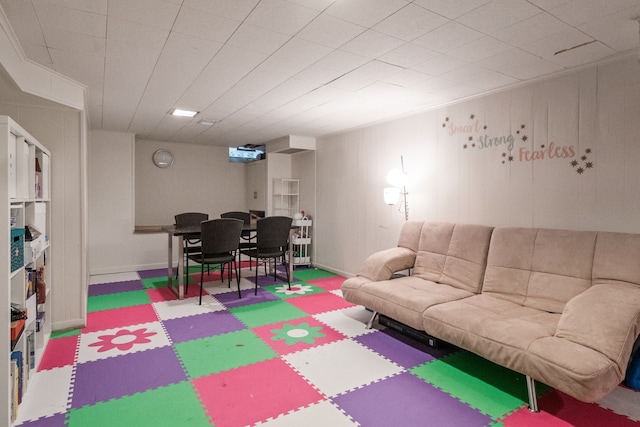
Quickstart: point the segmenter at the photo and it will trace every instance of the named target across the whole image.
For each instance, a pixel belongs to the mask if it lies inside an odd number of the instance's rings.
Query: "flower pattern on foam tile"
[[[136,344],[146,344],[151,342],[150,337],[156,335],[156,332],[147,332],[146,327],[132,331],[125,329],[121,329],[114,334],[102,335],[98,336],[98,341],[88,344],[88,346],[95,347],[100,347],[97,351],[100,353],[114,349],[118,349],[120,351],[128,351]]]
[[[314,288],[310,285],[295,284],[291,285],[291,289],[288,288],[288,285],[284,284],[283,285],[276,287],[275,290],[276,293],[283,293],[286,295],[303,295],[307,293],[314,292]]]
[[[326,336],[324,333],[321,333],[322,327],[320,326],[311,327],[307,322],[298,325],[288,324],[284,324],[281,329],[272,329],[271,331],[274,335],[271,340],[285,340],[286,345],[293,345],[299,342],[303,342],[307,344],[313,344],[316,338],[322,338]]]

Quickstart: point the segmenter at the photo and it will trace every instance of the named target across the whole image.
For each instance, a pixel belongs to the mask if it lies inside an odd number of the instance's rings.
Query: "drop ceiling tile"
[[[470,62],[475,62],[498,54],[507,51],[513,47],[490,36],[485,36],[480,38],[453,50],[448,53],[451,56]]]
[[[402,0],[338,0],[331,5],[326,11],[326,13],[344,20],[369,28],[382,21],[409,3],[408,1]]]
[[[60,50],[65,50],[72,53],[78,54],[104,57],[106,53],[106,41],[104,37],[96,37],[92,36],[78,37],[76,33],[73,33],[63,30],[51,28],[44,28],[43,31],[46,41],[48,47]]]
[[[294,75],[308,67],[330,53],[332,49],[328,47],[297,38],[293,38],[260,65],[260,70],[275,74],[280,74],[290,77]]]
[[[178,3],[182,3],[184,7],[187,7],[205,11],[218,16],[231,19],[237,21],[243,21],[254,8],[258,4],[259,0],[177,0]]]
[[[295,75],[296,78],[306,82],[314,84],[318,86],[326,84],[342,76],[345,72],[341,71],[331,70],[314,64],[309,67],[301,71]]]
[[[59,72],[88,86],[101,88],[103,81],[105,59],[102,57],[87,55],[78,55],[66,51],[54,49],[49,49],[49,53],[52,59],[55,69]]]
[[[32,2],[21,0],[1,0],[0,3],[5,14],[10,21],[18,21],[24,23],[29,23],[34,25],[38,25],[36,13]]]
[[[291,37],[287,35],[262,28],[245,22],[241,24],[239,28],[233,34],[227,43],[231,46],[237,46],[244,49],[251,50],[267,54],[272,54],[286,43]]]
[[[568,2],[572,0],[530,0],[531,3],[539,7],[544,10],[548,11],[559,6],[560,5]]]
[[[378,80],[384,79],[388,77],[398,73],[404,70],[404,68],[400,67],[380,61],[373,60],[355,70],[350,73],[353,76],[357,76],[369,79]]]
[[[188,35],[222,43],[226,42],[241,23],[238,21],[224,18],[196,9],[186,7],[182,7],[173,27],[173,31]]]
[[[348,73],[337,79],[329,83],[326,87],[330,87],[348,92],[354,92],[370,85],[374,83],[375,80],[352,74],[353,73]]]
[[[337,48],[364,32],[366,28],[337,18],[326,14],[322,14],[315,19],[310,23],[295,36],[327,46]]]
[[[158,47],[152,48],[148,46],[128,43],[128,41],[107,39],[106,42],[106,58],[107,58],[113,61],[122,61],[128,64],[136,64],[137,67],[152,68],[157,61],[162,49]]]
[[[573,0],[564,3],[553,9],[551,11],[555,16],[573,26],[578,26],[633,7],[637,7],[638,3],[637,0],[609,0],[605,1],[599,0]]]
[[[491,1],[492,0],[414,0],[414,3],[426,9],[437,13],[450,19],[454,19],[471,11]]]
[[[491,90],[501,86],[511,85],[519,82],[519,80],[501,73],[475,65],[471,64],[440,76],[442,78],[466,85],[466,86],[478,88],[485,90]]]
[[[431,77],[431,76],[417,71],[408,69],[404,69],[404,70],[382,79],[385,82],[401,86],[406,87],[412,86],[418,83]]]
[[[21,45],[29,44],[33,44],[38,45],[43,47],[46,46],[44,35],[41,28],[37,23],[21,21],[18,21],[16,26],[14,27],[14,31],[19,40]],[[14,21],[14,25],[16,24]]]
[[[563,54],[562,52],[580,45],[594,41],[590,36],[578,30],[572,28],[564,32],[557,33],[530,43],[524,44],[521,49],[540,57],[557,63],[557,59]]]
[[[405,41],[411,41],[448,22],[448,19],[413,4],[409,4],[373,27],[377,31]]]
[[[61,29],[75,33],[97,37],[105,37],[107,22],[106,15],[98,14],[59,6],[54,3],[42,2],[38,2],[35,6],[37,16],[41,26]]]
[[[153,27],[142,24],[138,24],[113,17],[109,19],[106,35],[108,40],[122,41],[132,45],[143,46],[151,49],[160,50],[164,45],[169,34],[168,30]],[[107,47],[110,45],[107,42]]]
[[[268,0],[259,2],[247,18],[246,22],[260,27],[290,35],[294,35],[312,21],[320,12],[306,7],[299,6],[282,0]]]
[[[446,55],[439,55],[439,56],[432,58],[417,65],[411,68],[417,71],[428,74],[433,76],[437,76],[467,65],[466,61]]]
[[[109,0],[108,5],[108,12],[110,17],[116,17],[121,19],[164,29],[171,29],[178,13],[180,9],[179,5],[165,1],[149,0],[138,0],[134,1],[128,0]],[[153,14],[148,12],[153,10]]]
[[[334,0],[287,0],[288,2],[320,11],[324,10],[333,3],[336,1]]]
[[[497,31],[510,26],[540,13],[540,9],[525,0],[494,0],[458,18],[457,21],[486,34],[491,34]]]
[[[521,50],[517,48],[514,48],[509,51],[494,56],[478,62],[478,64],[484,67],[495,71],[500,72],[520,80],[533,79],[538,77],[545,76],[563,70],[561,66],[554,64],[530,53]]]
[[[345,73],[349,72],[370,61],[370,59],[364,56],[341,50],[335,50],[317,61],[314,65],[338,72]]]
[[[107,5],[109,0],[32,0],[33,4],[44,3],[48,3],[57,7],[65,7],[71,9],[75,9],[81,11],[106,15],[108,9]]]
[[[405,41],[371,30],[367,30],[352,40],[341,47],[342,50],[375,59],[397,48],[406,42]]]
[[[619,52],[623,52],[638,47],[638,23],[634,18],[640,17],[640,5],[609,15],[600,18],[580,26],[579,29],[583,31],[606,45]]]
[[[27,43],[22,43],[22,47],[27,57],[32,60],[38,63],[49,67],[55,70],[51,57],[48,50],[45,46],[39,44]]]
[[[559,64],[566,68],[571,67],[576,67],[578,66],[596,62],[615,53],[615,51],[599,42],[594,42],[554,56],[552,62]]]
[[[493,33],[492,36],[515,47],[520,47],[526,44],[557,34],[570,30],[572,27],[548,13],[541,13],[532,17]]]
[[[483,34],[457,22],[452,21],[413,41],[415,43],[427,48],[441,53],[445,53],[477,39],[481,38]]]
[[[385,62],[402,67],[409,68],[436,56],[440,54],[438,53],[413,43],[407,43],[379,57],[378,59]]]

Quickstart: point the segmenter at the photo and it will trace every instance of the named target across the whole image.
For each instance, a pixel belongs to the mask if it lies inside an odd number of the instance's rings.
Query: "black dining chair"
[[[240,261],[240,255],[242,250],[252,249],[256,247],[255,237],[255,233],[247,230],[242,232],[240,244],[240,251],[238,254],[238,261]],[[221,214],[221,218],[233,218],[242,220],[245,226],[250,225],[251,217],[249,212],[236,211],[224,212],[226,213]],[[252,268],[251,257],[249,260],[250,271]]]
[[[224,274],[224,266],[228,264],[228,283],[230,288],[232,274],[235,273],[236,277],[239,298],[241,298],[240,283],[240,276],[238,266],[236,262],[236,252],[239,246],[240,237],[242,230],[243,222],[240,220],[228,218],[204,221],[201,225],[201,252],[197,254],[190,254],[189,258],[201,264],[200,291],[200,296],[199,303],[201,306],[204,280],[204,267],[214,264],[221,266],[221,278]]]
[[[274,259],[274,280],[276,280],[276,270],[277,260],[281,259],[286,271],[287,282],[290,290],[291,286],[291,280],[286,258],[286,253],[288,249],[288,240],[292,222],[292,218],[283,216],[272,216],[259,219],[256,224],[256,230],[257,236],[255,248],[240,251],[245,255],[256,260],[255,293],[257,296],[258,280],[258,261]],[[267,275],[266,264],[265,262],[265,276]]]
[[[188,292],[188,287],[189,259],[189,255],[193,254],[197,254],[201,252],[200,239],[198,235],[187,235],[183,236],[183,247],[185,267],[184,271],[186,272],[187,278],[185,282],[185,293]],[[205,213],[193,212],[187,212],[174,215],[176,228],[195,226],[199,226],[204,221],[209,220],[209,215]]]

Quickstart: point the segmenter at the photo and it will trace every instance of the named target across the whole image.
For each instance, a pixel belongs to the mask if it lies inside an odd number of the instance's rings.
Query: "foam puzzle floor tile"
[[[168,287],[167,269],[91,277],[86,328],[54,332],[22,403],[15,427],[198,426],[342,427],[363,426],[480,426],[495,427],[640,426],[640,392],[620,387],[597,403],[585,404],[541,384],[537,386],[541,413],[533,414],[526,407],[527,393],[524,377],[450,345],[433,347],[377,325],[372,329],[364,328],[372,312],[344,301],[340,289],[344,278],[319,269],[296,268],[290,291],[281,268],[276,281],[272,276],[258,278],[258,294],[254,295],[255,270],[242,270],[242,298],[213,272],[205,278],[202,306],[198,304],[199,271],[197,266],[191,268],[189,292],[182,301]]]

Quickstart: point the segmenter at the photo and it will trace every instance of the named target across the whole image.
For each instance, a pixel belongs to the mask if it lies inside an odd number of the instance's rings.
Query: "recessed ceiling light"
[[[197,122],[197,123],[201,125],[207,126],[211,126],[215,124],[215,121],[210,119],[202,119]]]
[[[187,110],[176,108],[172,110],[171,109],[170,114],[174,116],[185,117],[193,118],[194,116],[198,114],[198,112],[196,111]]]

